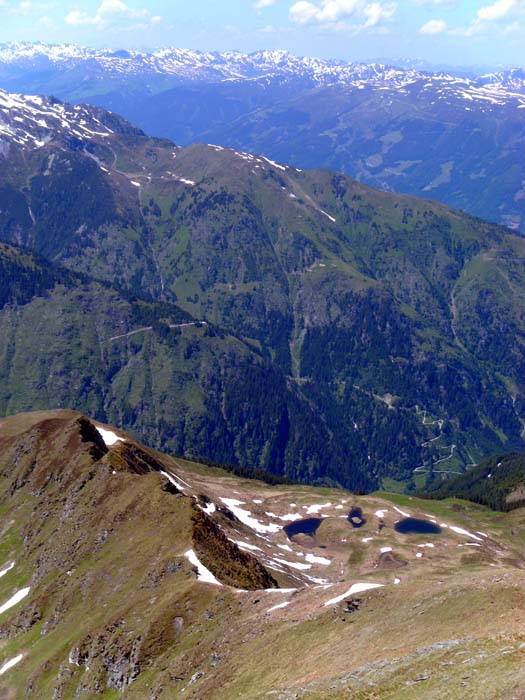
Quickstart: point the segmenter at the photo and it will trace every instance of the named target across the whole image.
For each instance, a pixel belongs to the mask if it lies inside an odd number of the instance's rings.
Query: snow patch
[[[397,507],[394,506],[394,510],[395,510],[399,513],[405,517],[411,517],[410,514],[402,510]]]
[[[383,519],[388,511],[386,510],[377,510],[375,513],[375,514],[378,518]]]
[[[482,541],[482,538],[475,534],[471,533],[464,529],[459,527],[453,526],[449,526],[449,530],[450,529],[455,532],[455,533],[460,534],[475,540]]]
[[[261,534],[274,533],[281,531],[281,526],[272,523],[268,525],[262,523],[251,515],[250,511],[238,507],[245,504],[237,499],[221,498],[221,500],[241,522],[257,532]]]
[[[321,209],[318,210],[318,211],[325,216],[334,223],[336,223],[336,219],[325,211]]]
[[[280,520],[285,521],[292,521],[301,520],[302,518],[301,514],[295,513],[290,513],[292,514],[287,514],[283,516],[277,516]]]
[[[310,553],[306,555],[305,560],[310,563],[315,564],[330,565],[331,561],[330,559],[323,557],[317,556],[313,554]]]
[[[384,587],[383,584],[367,583],[356,583],[351,586],[345,593],[329,600],[324,603],[324,606],[334,605],[340,602],[346,598],[355,594],[380,587]]]
[[[213,584],[223,586],[215,577],[200,561],[197,557],[193,549],[191,549],[186,552],[184,556],[189,560],[192,565],[196,567],[198,571],[197,578],[200,581]]]
[[[12,562],[6,566],[1,570],[0,571],[0,578],[1,578],[14,568],[15,564],[15,562]]]
[[[278,544],[277,546],[282,549],[288,552],[293,552],[293,549],[288,545]]]
[[[382,547],[380,550],[381,553],[388,553],[393,551],[392,547]]]
[[[291,604],[290,603],[288,600],[288,602],[284,602],[273,606],[269,609],[268,608],[267,612],[272,612],[272,611],[284,608]]]
[[[279,164],[272,160],[264,156],[261,157],[271,165],[283,171],[286,171],[286,167],[280,164]]]
[[[106,446],[109,447],[114,446],[118,442],[124,442],[124,439],[118,436],[112,431],[97,426],[96,428],[98,432],[102,438]]]
[[[16,593],[7,601],[0,607],[0,614],[15,606],[28,595],[30,591],[30,587],[27,587],[20,590]]]
[[[183,484],[171,474],[167,472],[163,471],[160,471],[160,474],[166,478],[176,487],[182,490],[185,490],[185,486],[181,485]]]
[[[20,654],[19,655],[8,661],[4,663],[0,669],[0,676],[4,674],[11,668],[17,664],[22,660],[23,656],[24,655]]]
[[[306,564],[295,562],[291,562],[276,557],[275,560],[277,562],[298,570],[307,570],[311,569],[311,564]]]
[[[327,579],[319,578],[311,576],[305,574],[305,576],[309,581],[318,585],[326,587],[329,583]],[[329,584],[332,585],[334,584]]]
[[[311,514],[315,514],[319,513],[322,509],[330,507],[332,505],[329,501],[328,503],[308,506],[303,506],[303,510],[304,508],[309,516]]]
[[[240,548],[255,551],[264,551],[259,547],[250,543],[246,543],[241,541],[231,540],[233,542]]]

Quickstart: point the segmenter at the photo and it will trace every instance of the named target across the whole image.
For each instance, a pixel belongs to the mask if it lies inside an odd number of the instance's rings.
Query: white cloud
[[[374,2],[368,4],[364,7],[363,12],[366,18],[365,27],[372,27],[376,26],[382,22],[391,19],[395,13],[397,5],[393,3],[384,3]]]
[[[81,10],[72,10],[66,15],[65,19],[66,23],[73,26],[88,25],[95,26],[102,29],[126,20],[142,20],[141,25],[135,25],[144,28],[153,25],[158,25],[163,19],[159,16],[151,16],[149,11],[144,8],[133,8],[129,6],[122,0],[102,0],[97,10],[93,15]]]
[[[505,18],[510,14],[515,15],[515,10],[519,9],[517,0],[498,0],[492,4],[479,8],[472,22],[465,28],[454,30],[454,33],[469,37],[481,33],[491,27],[491,23],[496,22]]]
[[[447,30],[448,26],[446,22],[442,20],[438,19],[432,19],[426,23],[420,28],[419,33],[425,35],[437,35],[442,33]]]
[[[257,0],[257,2],[253,6],[257,9],[262,9],[271,6],[275,4],[276,0]]]
[[[498,0],[491,5],[481,7],[477,12],[476,18],[483,21],[494,21],[505,17],[516,5],[516,0]]]
[[[73,10],[66,15],[65,20],[67,24],[74,26],[90,24],[95,24],[100,23],[101,19],[98,15],[92,16],[83,11]]]
[[[364,0],[321,0],[313,3],[308,0],[299,0],[289,9],[290,20],[300,25],[313,24],[335,24],[351,18],[361,23],[363,27],[374,27],[384,21],[391,19],[395,14],[398,4],[394,2],[368,2]]]

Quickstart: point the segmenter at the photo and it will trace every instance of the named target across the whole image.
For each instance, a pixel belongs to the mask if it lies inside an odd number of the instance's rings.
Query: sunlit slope
[[[523,628],[525,603],[521,583],[524,552],[522,510],[505,515],[459,501],[429,502],[379,493],[360,498],[343,491],[297,486],[274,487],[168,457],[141,446],[122,431],[67,410],[20,415],[0,422],[1,513],[0,566],[0,689],[4,698],[19,698],[30,692],[33,698],[172,698],[174,694],[208,700],[220,697],[254,700],[270,697],[325,698],[453,698],[466,689],[481,698],[511,697],[523,685]],[[314,535],[287,535],[282,527],[318,517],[321,521]],[[406,534],[396,531],[412,517],[434,526],[438,533]]]

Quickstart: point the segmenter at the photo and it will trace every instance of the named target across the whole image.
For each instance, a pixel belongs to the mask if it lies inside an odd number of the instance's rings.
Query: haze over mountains
[[[200,140],[264,155],[303,168],[324,167],[340,171],[379,188],[436,199],[486,219],[524,231],[525,199],[521,164],[525,158],[524,143],[525,75],[519,68],[477,76],[427,72],[416,69],[296,57],[284,51],[206,53],[169,48],[151,54],[35,44],[4,44],[0,49],[0,86],[15,92],[50,94],[69,101],[93,103],[123,115],[149,134],[167,137],[184,146]]]
[[[444,472],[460,470],[488,454],[523,446],[524,317],[523,312],[525,239],[507,230],[428,201],[380,192],[328,171],[306,172],[243,152],[202,145],[181,148],[168,141],[149,138],[120,118],[95,107],[70,106],[48,98],[20,97],[1,92],[0,105],[3,169],[0,177],[3,269],[0,406],[4,415],[30,409],[72,406],[130,429],[151,445],[220,462],[262,468],[293,478],[371,489],[391,478],[406,486]]]

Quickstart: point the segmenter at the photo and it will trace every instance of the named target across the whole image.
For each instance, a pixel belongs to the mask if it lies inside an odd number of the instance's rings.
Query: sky
[[[151,50],[167,46],[205,50],[231,50],[286,49],[296,54],[351,60],[367,60],[383,58],[422,59],[437,64],[467,66],[525,65],[525,0],[149,0],[0,0],[0,41],[40,41],[48,43],[73,43],[87,46]]]

